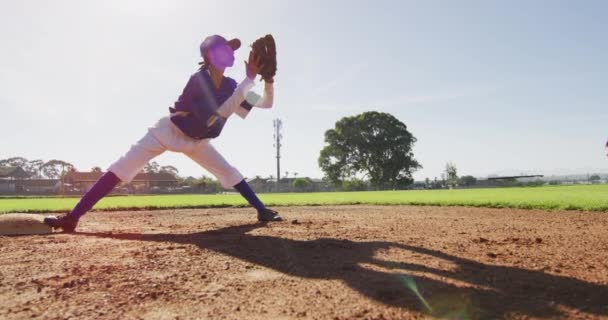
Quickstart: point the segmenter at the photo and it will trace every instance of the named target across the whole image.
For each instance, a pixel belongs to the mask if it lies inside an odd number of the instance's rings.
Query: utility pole
[[[277,118],[277,119],[273,120],[274,131],[273,140],[275,141],[274,146],[276,148],[277,170],[277,191],[281,191],[279,190],[280,182],[280,149],[282,145],[281,143],[282,137],[281,131],[282,127],[282,122],[281,120]]]

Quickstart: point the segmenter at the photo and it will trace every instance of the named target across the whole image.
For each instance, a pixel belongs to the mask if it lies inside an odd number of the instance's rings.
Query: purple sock
[[[113,173],[109,171],[102,176],[101,176],[89,191],[83,196],[79,202],[69,214],[69,215],[79,219],[87,212],[101,199],[111,192],[117,184],[122,181]]]
[[[267,208],[264,205],[256,195],[255,193],[244,179],[241,182],[234,186],[235,189],[240,192],[240,194],[250,203],[248,204],[252,205],[256,210],[261,211]]]

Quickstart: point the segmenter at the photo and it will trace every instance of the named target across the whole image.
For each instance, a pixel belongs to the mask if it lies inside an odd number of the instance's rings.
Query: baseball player
[[[244,119],[253,107],[271,108],[273,103],[273,78],[276,71],[276,61],[262,61],[261,56],[269,52],[259,54],[251,50],[248,61],[245,61],[246,77],[237,85],[236,81],[224,75],[224,71],[234,64],[234,53],[241,45],[240,40],[234,39],[227,41],[223,36],[213,35],[206,38],[199,47],[203,61],[199,70],[191,76],[181,95],[170,110],[170,115],[162,118],[124,155],[109,167],[107,172],[101,177],[68,214],[60,217],[51,216],[44,219],[45,223],[64,232],[73,232],[77,226],[79,219],[101,199],[109,193],[120,183],[129,183],[143,168],[152,159],[168,150],[185,154],[216,177],[224,188],[235,188],[257,211],[257,220],[262,221],[283,221],[276,211],[266,208],[250,187],[240,172],[226,161],[211,144],[211,140],[219,135],[227,119],[235,113]],[[254,80],[259,73],[265,83],[264,94],[260,96],[250,91],[254,85]],[[271,40],[265,42],[273,55],[271,59],[276,59],[274,41],[270,35]],[[261,70],[267,67],[274,62],[274,71],[262,74]]]

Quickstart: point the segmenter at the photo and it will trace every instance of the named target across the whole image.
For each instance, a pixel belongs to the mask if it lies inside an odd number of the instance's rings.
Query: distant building
[[[59,179],[29,179],[25,180],[21,180],[19,184],[23,187],[22,192],[28,194],[54,194],[59,192],[61,184]]]
[[[13,193],[18,193],[24,191],[24,187],[22,183],[23,179],[29,178],[29,174],[20,167],[0,167],[0,193],[10,194]]]
[[[140,193],[163,192],[169,191],[173,188],[177,187],[178,183],[177,179],[172,174],[163,172],[161,173],[138,173],[130,184],[121,186],[115,192],[132,193]],[[102,172],[68,172],[62,180],[64,191],[66,193],[83,193],[89,190],[93,185],[104,173]]]

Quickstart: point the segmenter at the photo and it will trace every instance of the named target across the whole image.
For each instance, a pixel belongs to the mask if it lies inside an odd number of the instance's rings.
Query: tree
[[[222,191],[223,189],[222,185],[217,181],[209,177],[203,175],[203,176],[195,181],[194,185],[200,192],[205,193],[217,193]]]
[[[451,162],[446,163],[445,174],[445,179],[447,180],[447,184],[452,187],[455,187],[458,183],[457,167]]]
[[[45,176],[51,179],[58,179],[62,177],[66,173],[72,170],[75,170],[74,165],[64,161],[55,159],[46,162],[42,165],[41,170]]]
[[[42,166],[46,163],[42,160],[31,160],[33,161],[28,161],[25,165],[23,169],[30,174],[31,177],[38,178],[42,178]]]
[[[303,191],[307,190],[310,186],[311,185],[311,181],[307,178],[296,178],[293,182],[293,184],[294,188],[298,191]]]
[[[177,177],[179,172],[177,168],[173,166],[169,165],[164,166],[160,167],[159,172],[164,173],[168,173],[175,177]]]
[[[189,177],[176,177],[176,181],[177,180],[179,185],[182,186],[194,186],[197,179],[191,176],[187,176]]]
[[[28,160],[22,157],[11,157],[13,158],[3,159],[5,160],[0,160],[0,167],[19,167],[25,170],[25,168],[24,168],[28,162]]]
[[[468,175],[460,177],[459,182],[460,185],[468,186],[472,186],[476,184],[477,183],[477,179],[475,177]]]
[[[320,168],[324,171],[326,178],[336,185],[341,186],[343,181],[362,176],[367,177],[372,186],[377,189],[394,189],[407,186],[413,182],[412,173],[422,167],[413,157],[412,146],[417,140],[407,129],[406,125],[391,115],[373,111],[349,117],[344,117],[335,124],[335,128],[325,131],[325,141],[326,145],[321,151],[318,161]]]
[[[590,182],[595,183],[599,182],[601,179],[601,178],[598,174],[594,174],[590,176],[589,179]]]
[[[345,191],[364,191],[368,189],[367,186],[366,182],[362,180],[357,178],[353,178],[353,179],[343,181],[342,189]]]
[[[144,166],[143,171],[145,173],[158,173],[160,169],[160,165],[157,162],[153,161],[154,162],[149,162]]]
[[[101,173],[102,171],[102,169],[98,166],[96,166],[92,168],[91,171],[91,172],[96,173]]]

